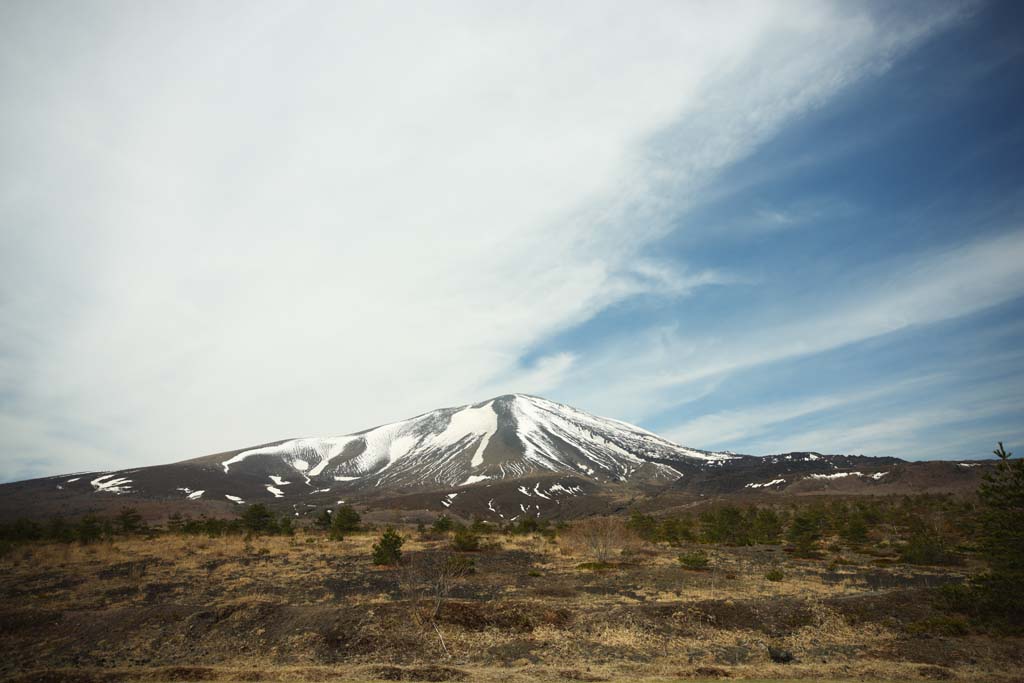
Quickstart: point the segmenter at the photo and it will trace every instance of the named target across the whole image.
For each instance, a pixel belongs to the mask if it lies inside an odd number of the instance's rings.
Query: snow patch
[[[284,493],[279,489],[271,485],[266,485],[265,487],[267,491],[273,494],[275,498],[279,498],[284,497]]]
[[[486,475],[470,475],[467,479],[458,485],[463,486],[478,483],[485,480],[490,479],[490,477]]]
[[[275,484],[279,486],[286,485],[291,483],[276,475],[269,475],[269,477],[273,482]]]
[[[93,487],[95,492],[113,493],[118,495],[131,491],[131,479],[119,477],[115,474],[107,474],[92,480],[90,483]]]
[[[225,494],[225,498],[237,504],[244,504],[245,501],[241,498],[229,494]]]
[[[762,483],[750,483],[746,484],[745,488],[758,488],[769,487],[785,483],[786,479],[776,479],[771,481]]]

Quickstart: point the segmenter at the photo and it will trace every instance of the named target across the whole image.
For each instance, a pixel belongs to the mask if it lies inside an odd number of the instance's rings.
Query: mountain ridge
[[[435,410],[342,436],[290,438],[163,465],[65,475],[0,485],[0,516],[22,507],[42,507],[65,514],[112,505],[111,500],[147,502],[170,508],[183,506],[219,513],[232,506],[258,502],[290,507],[298,516],[346,500],[384,508],[441,510],[506,520],[522,515],[565,516],[601,511],[615,500],[655,496],[663,499],[716,496],[812,495],[820,492],[853,495],[916,491],[959,491],[975,485],[982,463],[913,463],[898,459],[803,452],[763,456],[710,451],[677,444],[642,428],[611,418],[601,417],[530,394],[506,394],[477,402]]]

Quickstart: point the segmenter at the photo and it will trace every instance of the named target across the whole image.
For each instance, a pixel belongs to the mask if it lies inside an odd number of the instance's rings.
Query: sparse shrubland
[[[236,519],[170,517],[166,520],[141,520],[129,511],[107,519],[98,516],[33,522],[21,520],[0,526],[0,588],[9,599],[0,609],[0,642],[6,655],[0,676],[38,666],[173,666],[183,661],[217,670],[246,657],[253,667],[298,666],[323,667],[308,678],[361,678],[369,666],[398,677],[443,660],[475,680],[481,670],[515,671],[528,665],[535,678],[629,678],[643,666],[673,680],[712,671],[735,678],[791,672],[803,679],[846,678],[919,680],[923,675],[997,681],[1019,661],[1021,605],[1019,464],[1008,458],[978,502],[937,495],[864,500],[792,500],[747,506],[710,503],[672,511],[552,522],[525,517],[502,527],[475,518],[411,516],[409,522],[348,507],[309,517],[282,517],[268,506],[240,506]]]

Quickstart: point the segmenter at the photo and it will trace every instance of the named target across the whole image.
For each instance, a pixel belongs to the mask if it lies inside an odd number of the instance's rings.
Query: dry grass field
[[[707,570],[686,570],[676,558],[688,549],[630,541],[605,564],[594,564],[586,548],[564,537],[487,535],[479,552],[451,553],[447,537],[432,538],[406,528],[402,567],[381,567],[371,563],[371,546],[380,533],[358,532],[339,542],[313,532],[253,538],[168,535],[122,538],[95,544],[32,544],[16,547],[0,561],[0,677],[13,681],[119,681],[144,680],[297,681],[364,680],[595,681],[696,679],[1024,681],[1024,639],[976,633],[936,609],[929,590],[944,583],[963,581],[976,567],[910,568],[883,554],[829,553],[821,560],[795,559],[780,546],[702,547],[710,560]],[[451,573],[451,556],[472,559]],[[781,581],[766,578],[773,569],[782,572]],[[793,661],[772,661],[788,651]]]

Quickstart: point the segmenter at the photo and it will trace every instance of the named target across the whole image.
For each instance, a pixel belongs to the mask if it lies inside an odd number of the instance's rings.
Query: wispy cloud
[[[6,94],[0,115],[0,271],[0,416],[10,428],[0,433],[0,476],[14,476],[13,458],[37,463],[36,472],[157,462],[292,435],[350,431],[441,405],[462,403],[513,372],[515,389],[538,392],[574,374],[581,361],[566,353],[522,369],[518,361],[535,343],[639,292],[678,296],[731,277],[715,268],[678,269],[641,258],[641,251],[720,170],[748,154],[788,120],[887,65],[897,54],[958,16],[948,7],[898,21],[846,3],[669,3],[628,11],[616,4],[536,5],[512,11],[454,3],[393,11],[374,3],[222,4],[202,10],[177,4],[85,5],[65,14],[12,3],[0,9],[0,86]],[[735,350],[718,354],[708,372],[672,364],[670,384],[736,366]]]
[[[840,407],[849,406],[913,388],[920,389],[929,383],[934,384],[939,377],[924,377],[869,389],[831,394],[821,394],[795,400],[775,401],[740,410],[726,410],[700,416],[686,421],[664,431],[667,436],[682,443],[700,444],[706,447],[731,448],[737,442],[749,442],[769,429],[781,423]]]
[[[655,328],[615,340],[589,358],[580,359],[579,374],[619,378],[612,390],[606,385],[594,399],[606,413],[630,407],[640,411],[662,402],[674,388],[710,381],[755,367],[818,353],[912,327],[956,318],[1024,296],[1024,231],[1018,230],[951,248],[933,251],[910,260],[902,259],[866,269],[849,282],[847,291],[839,296],[813,300],[808,305],[788,310],[786,318],[750,320],[740,334],[682,328],[676,325]]]

